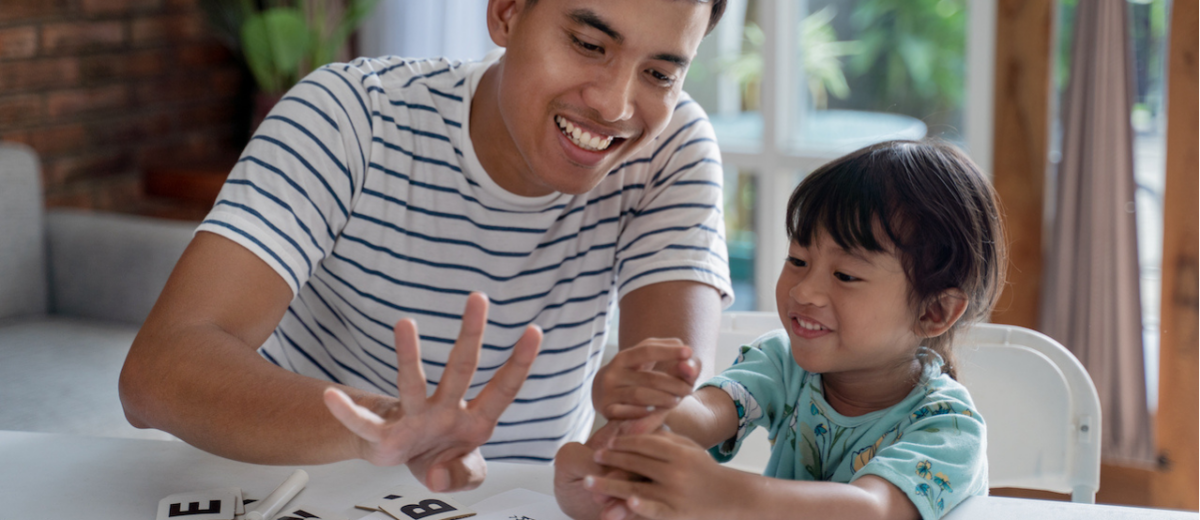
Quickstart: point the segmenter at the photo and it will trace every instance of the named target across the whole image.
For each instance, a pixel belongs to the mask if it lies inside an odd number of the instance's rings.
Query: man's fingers
[[[370,442],[377,443],[382,439],[382,431],[383,419],[369,410],[356,404],[343,391],[329,386],[324,392],[323,396],[326,406],[337,419],[353,433]]]
[[[488,314],[488,298],[482,293],[475,292],[469,295],[466,302],[459,334],[450,354],[435,394],[437,400],[455,402],[463,399],[477,368]]]
[[[494,424],[506,408],[513,401],[527,377],[542,342],[542,330],[536,325],[530,325],[514,346],[511,357],[496,373],[493,378],[470,404],[471,408],[479,411],[486,420]]]
[[[431,491],[442,493],[464,491],[475,489],[483,482],[486,477],[487,471],[486,462],[477,448],[470,453],[459,458],[432,466],[427,477],[428,487]]]
[[[413,320],[406,318],[398,322],[394,329],[395,346],[397,358],[397,379],[398,397],[406,414],[414,413],[421,408],[426,399],[426,378],[423,370],[420,352],[419,337],[416,324]]]

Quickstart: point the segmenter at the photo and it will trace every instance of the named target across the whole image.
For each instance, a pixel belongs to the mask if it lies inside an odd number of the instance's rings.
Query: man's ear
[[[945,290],[926,306],[918,320],[918,328],[921,335],[925,337],[936,337],[946,332],[961,318],[968,306],[968,301],[964,293],[955,287]]]
[[[527,6],[525,0],[489,0],[487,10],[487,24],[490,36],[493,42],[500,47],[506,47],[512,35],[513,24],[517,17]]]

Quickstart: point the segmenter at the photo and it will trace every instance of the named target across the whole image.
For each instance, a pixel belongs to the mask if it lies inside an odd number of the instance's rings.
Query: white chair
[[[958,379],[969,389],[977,407],[988,426],[989,486],[1034,489],[1071,494],[1073,502],[1093,503],[1099,486],[1101,413],[1099,398],[1093,382],[1080,362],[1060,343],[1038,332],[1017,326],[980,324],[967,331],[958,348]]]
[[[1099,438],[1101,415],[1098,395],[1087,372],[1074,356],[1059,343],[1040,333],[1017,326],[978,324],[959,336],[957,375],[959,381],[969,389],[979,411],[986,421],[988,433],[989,485],[993,487],[1012,487],[1070,493],[1074,502],[1093,503],[1099,484],[1100,450]],[[732,364],[740,346],[781,325],[776,314],[763,312],[737,312],[723,314],[716,357],[719,371]],[[771,454],[765,431],[759,428],[745,441],[737,456],[726,465],[745,471],[762,473]]]

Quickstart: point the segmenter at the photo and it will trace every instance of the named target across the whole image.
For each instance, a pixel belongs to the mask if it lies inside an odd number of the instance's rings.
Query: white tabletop
[[[99,520],[154,519],[159,499],[175,493],[237,486],[250,496],[263,497],[292,472],[292,467],[263,466],[232,461],[209,454],[181,442],[0,431],[0,518],[85,518]],[[367,513],[353,508],[354,503],[397,486],[420,486],[405,467],[377,467],[363,461],[347,461],[323,466],[301,466],[310,474],[309,484],[292,503],[320,507],[356,519]],[[1183,512],[996,497],[977,497],[968,499],[946,516],[946,520],[1072,519],[1105,520],[1132,519],[1165,520],[1196,520],[1200,515]],[[462,503],[471,504],[517,487],[552,495],[552,470],[551,466],[490,462],[488,479],[476,490],[451,495]]]

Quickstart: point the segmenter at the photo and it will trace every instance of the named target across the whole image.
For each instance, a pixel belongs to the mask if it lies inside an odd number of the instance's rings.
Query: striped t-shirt
[[[279,326],[258,351],[269,361],[294,372],[382,394],[397,396],[393,325],[406,316],[417,321],[424,369],[431,394],[456,338],[468,292],[486,292],[491,302],[479,367],[467,396],[473,398],[497,371],[528,324],[536,323],[545,331],[541,350],[515,402],[505,411],[483,453],[489,459],[551,461],[560,444],[585,439],[592,422],[590,383],[601,362],[607,326],[618,298],[640,287],[669,280],[693,280],[717,287],[726,306],[732,302],[722,215],[722,169],[712,130],[701,107],[683,95],[666,130],[586,194],[519,197],[493,183],[476,156],[468,132],[470,97],[490,61],[468,63],[387,58],[324,66],[300,82],[274,108],[253,137],[200,230],[215,233],[241,244],[271,266],[296,293]]]

